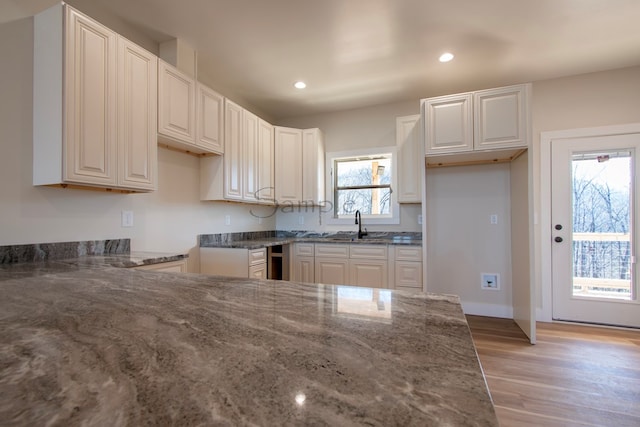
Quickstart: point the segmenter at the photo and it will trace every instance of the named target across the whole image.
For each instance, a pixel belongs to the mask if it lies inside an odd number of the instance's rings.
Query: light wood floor
[[[535,426],[553,427],[586,426],[604,426],[609,427],[640,426],[640,331],[604,328],[554,323],[537,323],[537,345],[531,345],[512,320],[474,316],[467,316],[477,350],[496,409],[497,415],[502,427]]]

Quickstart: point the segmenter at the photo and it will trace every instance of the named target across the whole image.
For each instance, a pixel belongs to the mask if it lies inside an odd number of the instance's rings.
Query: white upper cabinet
[[[158,132],[160,139],[176,143],[182,143],[181,147],[195,147],[196,132],[195,117],[195,106],[196,82],[191,78],[166,62],[159,60],[158,73]]]
[[[273,203],[274,159],[274,145],[273,126],[247,110],[225,98],[224,103],[224,138],[225,142],[224,155],[211,157],[203,157],[200,162],[200,184],[201,200],[226,200],[250,203]]]
[[[275,192],[277,203],[298,203],[302,201],[302,185],[303,177],[302,152],[303,148],[302,143],[302,130],[275,126]]]
[[[274,140],[274,127],[264,120],[259,119],[258,128],[258,193],[257,197],[260,202],[269,204],[275,202],[275,189],[274,160],[275,162],[274,151],[275,147]]]
[[[223,124],[224,116],[224,97],[164,61],[158,60],[158,139],[169,146],[184,151],[198,155],[220,154],[224,152]]]
[[[325,182],[324,178],[325,164],[325,158],[324,139],[321,130],[317,128],[303,130],[303,137],[302,141],[303,145],[302,160],[302,199],[306,202],[311,202],[315,205],[321,205],[325,200]]]
[[[157,57],[125,39],[120,37],[118,47],[118,185],[122,187],[145,188],[154,191],[157,181],[157,125],[156,121],[157,111]]]
[[[485,150],[497,148],[522,147],[527,145],[527,122],[528,108],[526,88],[524,85],[486,90],[474,93],[474,121],[476,125],[474,129],[474,150]]]
[[[425,122],[425,152],[426,156],[482,151],[501,150],[521,147],[525,148],[528,144],[529,98],[530,85],[519,85],[468,93],[452,95],[422,100],[422,105]]]
[[[259,161],[258,126],[259,118],[254,114],[246,110],[242,110],[242,163],[243,183],[242,200],[249,202],[257,202],[259,183]]]
[[[461,94],[428,99],[423,104],[425,120],[426,155],[469,151],[473,149],[473,127],[472,94]]]
[[[223,132],[224,128],[224,97],[201,83],[197,83],[197,90],[196,120],[197,132],[196,145],[210,152],[220,154],[224,154],[224,136]]]
[[[155,189],[157,172],[156,141],[156,106],[156,79],[155,57],[97,22],[68,6],[60,4],[35,15],[34,23],[34,185],[67,185],[130,191],[148,191]]]
[[[420,115],[411,115],[413,116],[399,117],[396,120],[396,144],[398,148],[397,174],[398,180],[397,187],[398,203],[421,203],[422,195],[422,175],[421,171],[424,166],[424,154],[422,146],[422,141],[420,133]]]
[[[275,127],[275,166],[276,172],[275,176],[276,198],[279,203],[308,203],[316,205],[321,204],[324,200],[324,174],[325,160],[323,133],[317,128],[304,130],[284,127]]]
[[[224,199],[233,200],[242,200],[243,196],[243,164],[242,160],[243,152],[242,134],[243,126],[243,108],[227,99],[225,102],[225,153],[223,157],[224,161],[224,179],[223,188]]]
[[[116,184],[117,132],[117,75],[116,70],[117,34],[67,6],[66,11],[67,30],[66,35],[65,81],[67,92],[65,118],[66,116],[66,136],[65,181],[91,183],[110,186]]]

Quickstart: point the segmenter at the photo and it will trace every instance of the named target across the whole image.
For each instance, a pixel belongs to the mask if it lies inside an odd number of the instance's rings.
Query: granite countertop
[[[236,279],[204,275],[164,273],[109,267],[103,263],[59,262],[0,265],[0,418],[7,425],[335,425],[498,426],[497,420],[469,331],[457,297],[330,285]]]
[[[421,246],[423,242],[419,239],[400,236],[385,236],[373,235],[358,239],[355,234],[333,234],[325,236],[262,237],[243,240],[211,241],[204,239],[201,240],[200,247],[258,249],[277,245],[281,245],[295,243],[314,243],[357,244],[386,245],[398,245]]]
[[[70,263],[79,265],[94,266],[105,266],[125,268],[129,268],[168,262],[177,261],[188,258],[188,254],[156,252],[147,252],[135,251],[124,254],[111,254],[87,256],[62,260],[59,262]]]

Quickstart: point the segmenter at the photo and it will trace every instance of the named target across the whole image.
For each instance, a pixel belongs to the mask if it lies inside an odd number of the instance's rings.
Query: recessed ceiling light
[[[303,81],[299,81],[294,84],[294,87],[298,89],[302,89],[306,88],[306,83],[303,82]]]
[[[445,63],[443,62],[448,62],[452,60],[454,57],[454,55],[452,53],[446,52],[439,57],[439,61]]]

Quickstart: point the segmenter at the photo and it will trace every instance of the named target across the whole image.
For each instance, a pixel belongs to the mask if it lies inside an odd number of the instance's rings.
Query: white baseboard
[[[468,302],[462,301],[463,310],[465,314],[474,315],[486,316],[493,317],[506,318],[513,319],[513,308],[510,306],[472,302]]]

